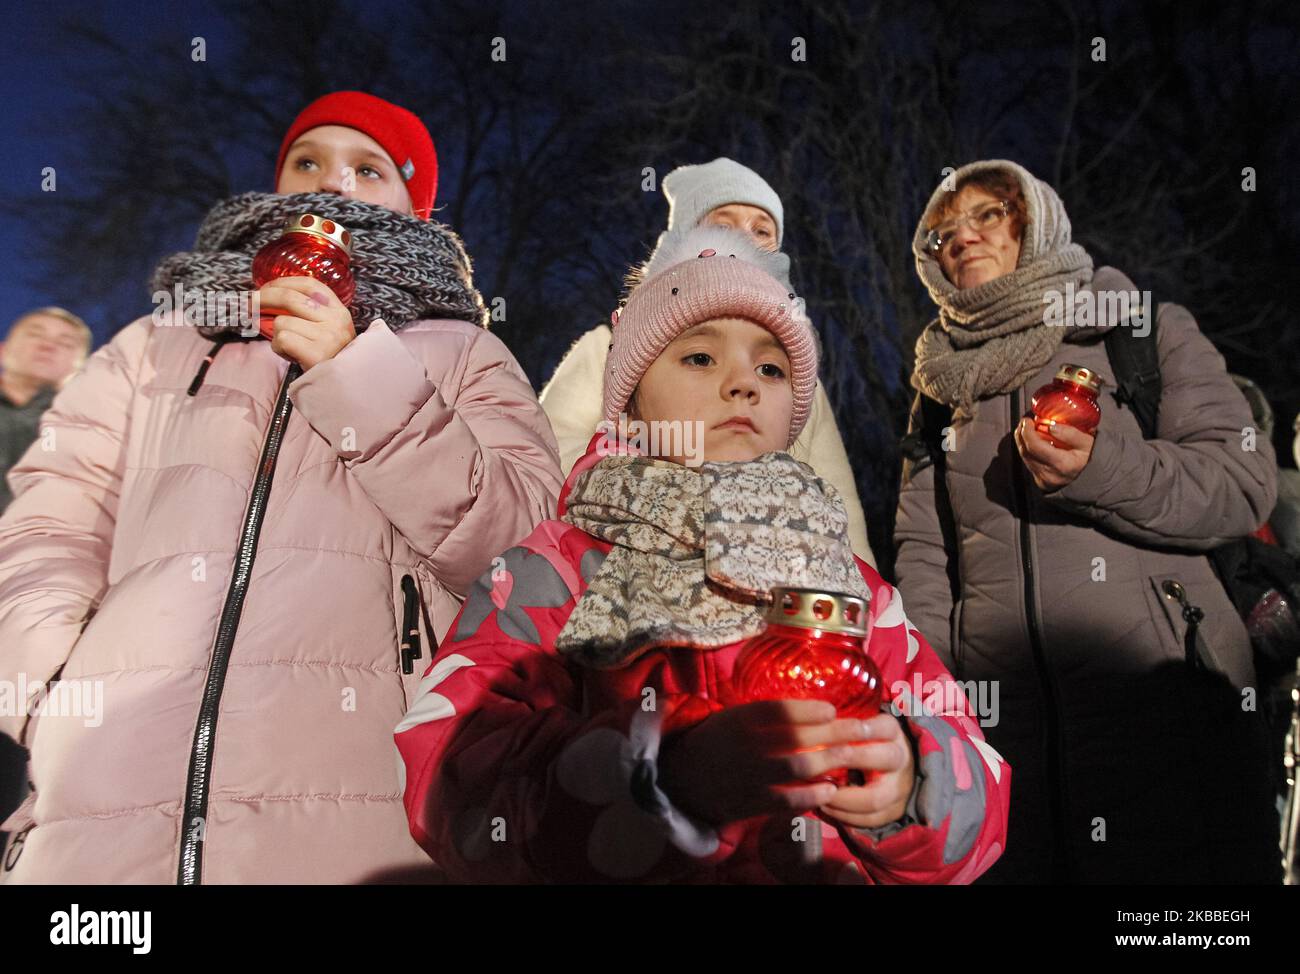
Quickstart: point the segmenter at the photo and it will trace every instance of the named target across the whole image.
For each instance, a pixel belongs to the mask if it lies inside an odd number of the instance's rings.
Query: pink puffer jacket
[[[43,420],[43,435],[9,476],[17,498],[0,521],[0,687],[11,683],[10,703],[38,681],[65,681],[36,716],[0,701],[0,728],[31,748],[34,792],[5,826],[14,833],[0,869],[3,881],[55,883],[335,883],[382,880],[429,861],[408,835],[392,735],[463,595],[494,553],[512,546],[552,512],[561,482],[554,436],[526,378],[505,346],[488,332],[461,321],[419,321],[395,334],[379,320],[335,357],[290,384],[291,412],[279,392],[288,367],[265,340],[224,344],[194,396],[186,393],[211,345],[188,327],[158,325],[145,318],[124,329],[58,397]],[[418,630],[420,659],[399,646],[410,628]],[[267,446],[278,429],[283,434],[274,465]]]

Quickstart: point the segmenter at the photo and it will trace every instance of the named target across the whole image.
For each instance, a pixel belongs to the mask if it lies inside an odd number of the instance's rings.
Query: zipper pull
[[[414,660],[422,658],[421,641],[418,626],[413,623],[408,627],[403,644],[405,652],[409,653],[409,659]]]
[[[1196,649],[1196,639],[1199,623],[1204,619],[1204,613],[1200,608],[1189,603],[1184,586],[1176,580],[1169,579],[1163,582],[1162,589],[1167,598],[1178,601],[1182,607],[1181,613],[1187,627],[1184,643],[1185,659],[1187,664],[1195,669],[1204,669],[1204,665]]]
[[[217,355],[225,345],[225,339],[216,340],[202,361],[190,385],[187,389],[187,396],[194,397],[202,385],[209,368]]]

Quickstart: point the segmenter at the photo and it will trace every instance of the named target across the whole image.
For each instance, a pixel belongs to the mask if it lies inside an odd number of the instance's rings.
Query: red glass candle
[[[303,276],[315,278],[330,287],[344,305],[350,307],[356,287],[350,267],[352,233],[336,222],[313,214],[305,214],[287,223],[283,234],[262,248],[254,258],[252,269],[254,286],[259,288],[268,282],[282,277]],[[273,337],[273,318],[287,311],[265,308],[260,312],[260,332],[268,339]]]
[[[869,631],[867,602],[854,596],[788,588],[773,589],[773,603],[767,614],[765,631],[749,641],[738,657],[733,675],[733,690],[740,703],[762,700],[817,699],[835,704],[838,717],[870,718],[879,714],[883,695],[879,670],[864,649]],[[838,769],[825,777],[839,786],[861,782],[861,772],[851,779],[849,769]]]
[[[1094,436],[1101,417],[1101,410],[1097,400],[1102,381],[1094,371],[1080,366],[1066,364],[1060,368],[1052,382],[1039,388],[1031,398],[1031,409],[1035,418],[1035,430],[1059,448],[1066,448],[1051,436],[1053,424],[1062,423]]]

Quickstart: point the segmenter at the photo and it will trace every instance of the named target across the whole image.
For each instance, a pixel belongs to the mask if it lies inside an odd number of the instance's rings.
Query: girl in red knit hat
[[[359,199],[426,220],[430,218],[437,187],[438,168],[436,152],[429,132],[417,116],[405,109],[364,92],[340,91],[315,100],[298,115],[283,139],[276,163],[277,193],[330,192]]]
[[[56,398],[44,418],[58,448],[30,450],[10,474],[16,497],[0,524],[0,677],[34,688],[58,677],[103,693],[95,723],[36,709],[0,718],[0,728],[31,748],[34,792],[5,826],[13,835],[1,867],[5,881],[55,883],[349,883],[405,876],[429,863],[408,832],[390,734],[413,700],[420,674],[493,551],[506,549],[551,513],[561,483],[553,433],[511,352],[490,333],[460,240],[429,217],[438,176],[433,142],[415,115],[372,96],[344,91],[313,102],[291,126],[279,153],[276,193],[247,193],[216,204],[200,230],[195,250],[163,260],[153,284],[160,294],[248,294],[253,256],[305,212],[349,229],[356,291],[349,309],[318,280],[290,276],[261,287],[262,309],[279,308],[270,342],[222,306],[189,321],[179,310],[147,316],[124,328]]]
[[[616,321],[604,379],[604,425],[569,475],[555,519],[506,552],[479,578],[395,735],[406,769],[406,807],[413,835],[452,879],[472,882],[686,882],[965,883],[986,871],[1004,847],[1011,770],[985,742],[957,685],[906,617],[898,593],[850,549],[844,505],[834,489],[786,452],[808,419],[817,379],[817,351],[809,321],[772,272],[777,255],[762,252],[736,231],[705,227],[676,233],[662,246]],[[730,689],[739,652],[764,626],[764,597],[781,586],[840,593],[871,603],[868,648],[896,710],[857,720],[818,699],[735,703]],[[629,422],[673,433],[633,443],[618,436]],[[912,695],[922,686],[948,689],[940,710]],[[848,768],[842,787],[822,779]]]

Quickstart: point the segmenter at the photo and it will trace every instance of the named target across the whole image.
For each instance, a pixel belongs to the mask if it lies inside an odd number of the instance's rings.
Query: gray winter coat
[[[945,461],[953,540],[946,546],[936,500],[933,464],[904,479],[896,524],[897,580],[910,616],[959,680],[998,681],[997,725],[984,727],[989,740],[1017,770],[1006,852],[990,881],[1168,882],[1267,879],[1276,860],[1276,825],[1257,713],[1252,713],[1254,671],[1246,629],[1204,555],[1210,548],[1254,530],[1268,516],[1277,495],[1274,451],[1263,436],[1250,437],[1251,411],[1225,370],[1224,362],[1184,307],[1162,304],[1157,329],[1163,388],[1157,438],[1145,441],[1133,413],[1116,402],[1114,375],[1098,327],[1082,342],[1071,340],[1021,390],[977,401],[973,417],[955,420]],[[1045,493],[1035,485],[1014,444],[1013,432],[1034,391],[1067,362],[1091,368],[1103,378],[1102,417],[1089,463],[1071,485]],[[1206,669],[1189,666],[1181,593],[1204,614],[1195,648]],[[1133,282],[1113,268],[1100,268],[1090,285],[1099,291],[1133,290]]]

